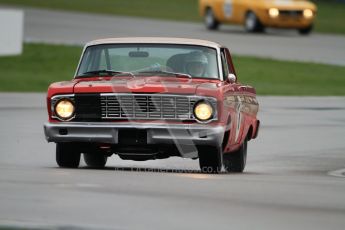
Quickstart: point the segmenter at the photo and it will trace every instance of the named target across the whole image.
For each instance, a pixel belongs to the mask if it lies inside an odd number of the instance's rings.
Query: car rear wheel
[[[84,153],[84,160],[87,165],[88,166],[92,168],[104,168],[104,167],[106,164],[107,160],[107,156],[101,153]]]
[[[213,10],[210,8],[209,7],[206,11],[204,18],[205,25],[207,29],[211,30],[215,30],[218,29],[219,25],[219,23],[215,17]]]
[[[313,25],[311,25],[305,28],[300,29],[298,30],[299,34],[304,35],[308,35],[312,32],[313,28]]]
[[[77,168],[79,165],[80,161],[80,157],[81,153],[79,152],[78,151],[74,145],[70,143],[57,143],[56,146],[56,161],[59,166],[59,167],[68,168]]]
[[[247,139],[245,139],[241,146],[237,151],[230,153],[225,153],[223,156],[223,163],[224,167],[227,172],[234,172],[241,173],[243,172],[246,165],[247,153]]]
[[[202,146],[198,148],[199,162],[200,168],[203,173],[218,173],[220,172],[222,167],[221,156],[221,152],[220,148],[215,147],[211,146]]]
[[[245,28],[247,32],[262,32],[264,31],[264,27],[259,20],[255,14],[255,13],[251,12],[251,11],[246,14],[245,23]]]

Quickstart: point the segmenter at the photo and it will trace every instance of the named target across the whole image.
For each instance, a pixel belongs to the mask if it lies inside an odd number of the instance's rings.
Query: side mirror
[[[232,73],[231,72],[228,76],[227,80],[231,83],[235,83],[237,81],[237,77]]]

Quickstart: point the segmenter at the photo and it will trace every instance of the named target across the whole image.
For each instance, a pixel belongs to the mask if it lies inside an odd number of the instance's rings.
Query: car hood
[[[264,0],[264,1],[266,8],[276,8],[288,10],[298,10],[309,9],[316,10],[316,5],[309,1],[301,0]]]
[[[76,93],[145,93],[160,93],[183,94],[205,94],[212,95],[216,93],[218,88],[221,84],[220,80],[206,79],[189,79],[185,78],[165,77],[145,77],[123,78],[117,78],[106,79],[90,80],[81,80],[74,85],[73,92]]]

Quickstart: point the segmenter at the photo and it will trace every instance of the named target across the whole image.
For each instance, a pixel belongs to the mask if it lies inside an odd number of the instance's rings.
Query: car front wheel
[[[73,144],[69,143],[57,143],[56,146],[56,161],[59,166],[59,167],[68,168],[76,168],[79,166],[81,153],[79,152]]]
[[[237,151],[230,153],[225,153],[223,156],[223,163],[224,167],[227,172],[234,172],[241,173],[243,172],[246,165],[247,153],[247,139],[245,139],[241,146]]]
[[[106,164],[107,160],[107,156],[101,153],[84,153],[84,160],[87,165],[88,166],[92,168],[104,168],[104,167]]]
[[[211,146],[202,146],[198,148],[199,162],[200,168],[203,173],[218,173],[220,172],[222,167],[221,156],[221,151],[219,148]]]
[[[262,32],[264,31],[264,27],[263,26],[255,14],[256,13],[250,12],[249,11],[246,15],[245,22],[245,28],[247,32]]]
[[[207,29],[211,30],[215,30],[218,29],[219,25],[219,23],[215,17],[213,10],[210,8],[209,7],[206,11],[204,18],[205,25]]]

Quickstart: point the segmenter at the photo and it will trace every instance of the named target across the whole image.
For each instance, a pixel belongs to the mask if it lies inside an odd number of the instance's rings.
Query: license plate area
[[[121,145],[146,145],[147,143],[147,130],[139,129],[122,129],[120,130],[119,131],[118,138],[120,146]]]

